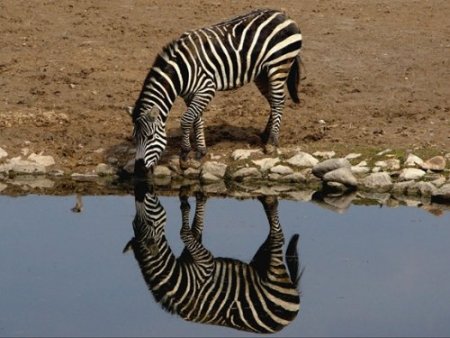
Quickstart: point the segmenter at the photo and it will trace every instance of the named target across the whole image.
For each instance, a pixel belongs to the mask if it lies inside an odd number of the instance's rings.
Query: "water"
[[[0,268],[0,336],[206,336],[257,336],[250,333],[224,327],[188,322],[163,310],[147,288],[133,253],[122,253],[122,249],[134,235],[131,225],[136,212],[134,196],[84,196],[82,213],[74,213],[75,196],[57,197],[31,195],[15,198],[0,196]],[[450,230],[450,213],[437,217],[419,208],[384,208],[352,205],[344,214],[338,214],[314,204],[280,200],[278,210],[286,242],[297,232],[300,236],[298,248],[304,272],[301,281],[301,309],[296,318],[285,328],[270,336],[447,336],[450,332]],[[203,243],[216,257],[230,257],[249,263],[269,232],[269,224],[260,201],[255,199],[245,200],[210,198],[206,201]],[[159,197],[169,220],[165,229],[168,242],[177,256],[182,252],[180,202],[178,197]],[[191,196],[191,220],[195,209],[195,199]]]

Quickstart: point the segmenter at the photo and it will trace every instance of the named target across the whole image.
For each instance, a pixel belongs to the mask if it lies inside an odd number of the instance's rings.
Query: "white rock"
[[[209,172],[202,172],[201,175],[201,180],[204,182],[214,182],[222,179],[216,176]]]
[[[402,169],[399,176],[399,180],[402,181],[415,180],[420,178],[426,174],[426,172],[420,169],[414,168],[405,168],[403,169]]]
[[[380,153],[375,154],[378,156],[381,156],[386,154],[392,151],[392,149],[388,148],[384,150],[379,152]]]
[[[96,166],[95,171],[98,175],[111,175],[115,173],[115,169],[111,166],[107,164],[103,163],[100,163]]]
[[[71,178],[76,181],[95,181],[97,178],[98,180],[98,175],[93,173],[85,173],[87,174],[79,173],[73,173],[72,175],[71,173]]]
[[[167,166],[161,165],[157,165],[154,167],[153,176],[156,177],[164,177],[171,176],[171,172],[170,170]]]
[[[294,173],[293,169],[289,167],[281,165],[277,165],[277,166],[271,168],[270,171],[272,173],[283,175],[287,175],[292,174]]]
[[[347,155],[344,158],[348,160],[352,160],[358,158],[362,156],[362,154],[358,153],[351,153]]]
[[[333,151],[317,151],[312,154],[316,157],[320,157],[321,158],[328,159],[332,158],[337,154]]]
[[[201,173],[202,176],[206,174],[206,173],[210,174],[219,178],[224,178],[227,166],[226,164],[225,164],[213,161],[208,161],[203,164],[202,168]]]
[[[262,176],[260,172],[257,168],[251,167],[244,167],[246,168],[242,168],[233,173],[231,176],[236,179],[246,178],[247,177],[258,178]]]
[[[316,158],[309,154],[304,152],[300,152],[287,160],[287,164],[288,163],[294,166],[301,167],[312,167],[316,165],[319,161]]]
[[[351,169],[352,173],[357,174],[364,174],[370,172],[370,168],[366,166],[360,166],[356,165],[358,166],[352,166]]]
[[[55,164],[54,158],[52,156],[48,155],[42,155],[33,153],[28,156],[28,160],[31,161],[35,162],[37,164],[42,165],[46,167],[51,166]]]
[[[1,159],[8,156],[8,154],[5,150],[0,147],[0,159]]]
[[[404,163],[404,166],[409,167],[420,166],[423,162],[423,160],[419,157],[413,154],[409,154],[407,158]]]
[[[280,161],[279,158],[264,158],[262,159],[253,161],[254,164],[259,166],[261,170],[262,171],[264,172],[268,170],[273,167]]]
[[[368,166],[367,160],[366,162],[365,160],[360,162],[355,166],[365,167]]]
[[[379,161],[375,162],[375,166],[376,166],[389,170],[396,170],[400,169],[400,161],[397,159],[387,159],[389,160]]]
[[[421,168],[425,170],[443,171],[445,169],[446,165],[446,161],[444,157],[442,156],[436,156],[434,157],[429,159],[421,164]]]
[[[378,173],[373,173],[368,176],[361,181],[361,185],[366,188],[370,189],[383,191],[383,192],[388,190],[391,189],[392,185],[392,181],[388,173],[384,172],[380,172]]]
[[[350,168],[346,167],[342,167],[328,172],[324,174],[325,175],[321,178],[326,182],[335,182],[343,184],[347,186],[356,186],[357,184],[357,180],[354,176]]]
[[[252,154],[254,154],[258,153],[262,154],[262,151],[259,149],[238,149],[234,151],[233,152],[231,156],[234,160],[241,160],[249,158]]]
[[[200,170],[199,168],[194,168],[190,167],[183,171],[183,176],[186,177],[197,177],[199,176],[201,171]]]
[[[322,178],[324,174],[330,171],[340,168],[345,167],[350,168],[351,166],[350,162],[346,159],[342,158],[338,158],[336,159],[329,159],[324,161],[317,164],[313,167],[312,172],[316,177]]]

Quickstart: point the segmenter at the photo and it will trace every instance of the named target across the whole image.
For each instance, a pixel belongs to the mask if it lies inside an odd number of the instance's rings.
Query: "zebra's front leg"
[[[184,171],[188,166],[188,155],[191,150],[190,137],[191,128],[194,127],[198,156],[203,157],[206,153],[206,148],[202,115],[204,110],[215,94],[215,88],[213,82],[206,82],[204,89],[199,91],[186,102],[190,105],[187,110],[183,115],[181,119],[182,139],[180,158],[180,166]]]

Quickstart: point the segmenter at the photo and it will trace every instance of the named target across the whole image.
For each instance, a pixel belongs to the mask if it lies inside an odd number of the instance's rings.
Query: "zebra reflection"
[[[166,214],[157,197],[147,184],[135,186],[136,213],[133,223],[135,237],[130,240],[124,250],[132,249],[147,285],[157,301],[170,313],[176,313],[187,321],[219,325],[257,333],[272,333],[280,330],[294,320],[300,310],[300,299],[298,284],[303,271],[299,267],[297,248],[298,235],[292,236],[286,251],[286,261],[288,270],[283,262],[283,253],[282,249],[284,238],[277,212],[278,201],[273,197],[259,197],[271,227],[268,236],[249,264],[230,258],[215,257],[202,244],[202,236],[206,197],[197,192],[195,214],[191,227],[189,221],[190,207],[187,194],[180,193],[182,224],[180,234],[185,247],[179,258],[174,255],[165,236]]]

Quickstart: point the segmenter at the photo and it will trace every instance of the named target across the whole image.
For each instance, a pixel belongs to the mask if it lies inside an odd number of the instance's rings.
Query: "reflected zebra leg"
[[[204,208],[206,199],[199,199],[200,204],[196,204],[195,216],[192,224],[193,228],[191,229],[189,222],[190,206],[188,199],[188,194],[184,193],[180,193],[181,208],[182,216],[182,227],[180,233],[181,238],[185,246],[185,250],[191,255],[195,263],[202,266],[206,271],[212,271],[214,262],[214,256],[201,244],[201,235],[203,230],[204,218]]]
[[[196,203],[194,219],[192,225],[191,230],[194,237],[195,238],[201,243],[202,239],[202,233],[204,225],[205,206],[206,204],[207,198],[205,194],[201,192],[196,192]]]

